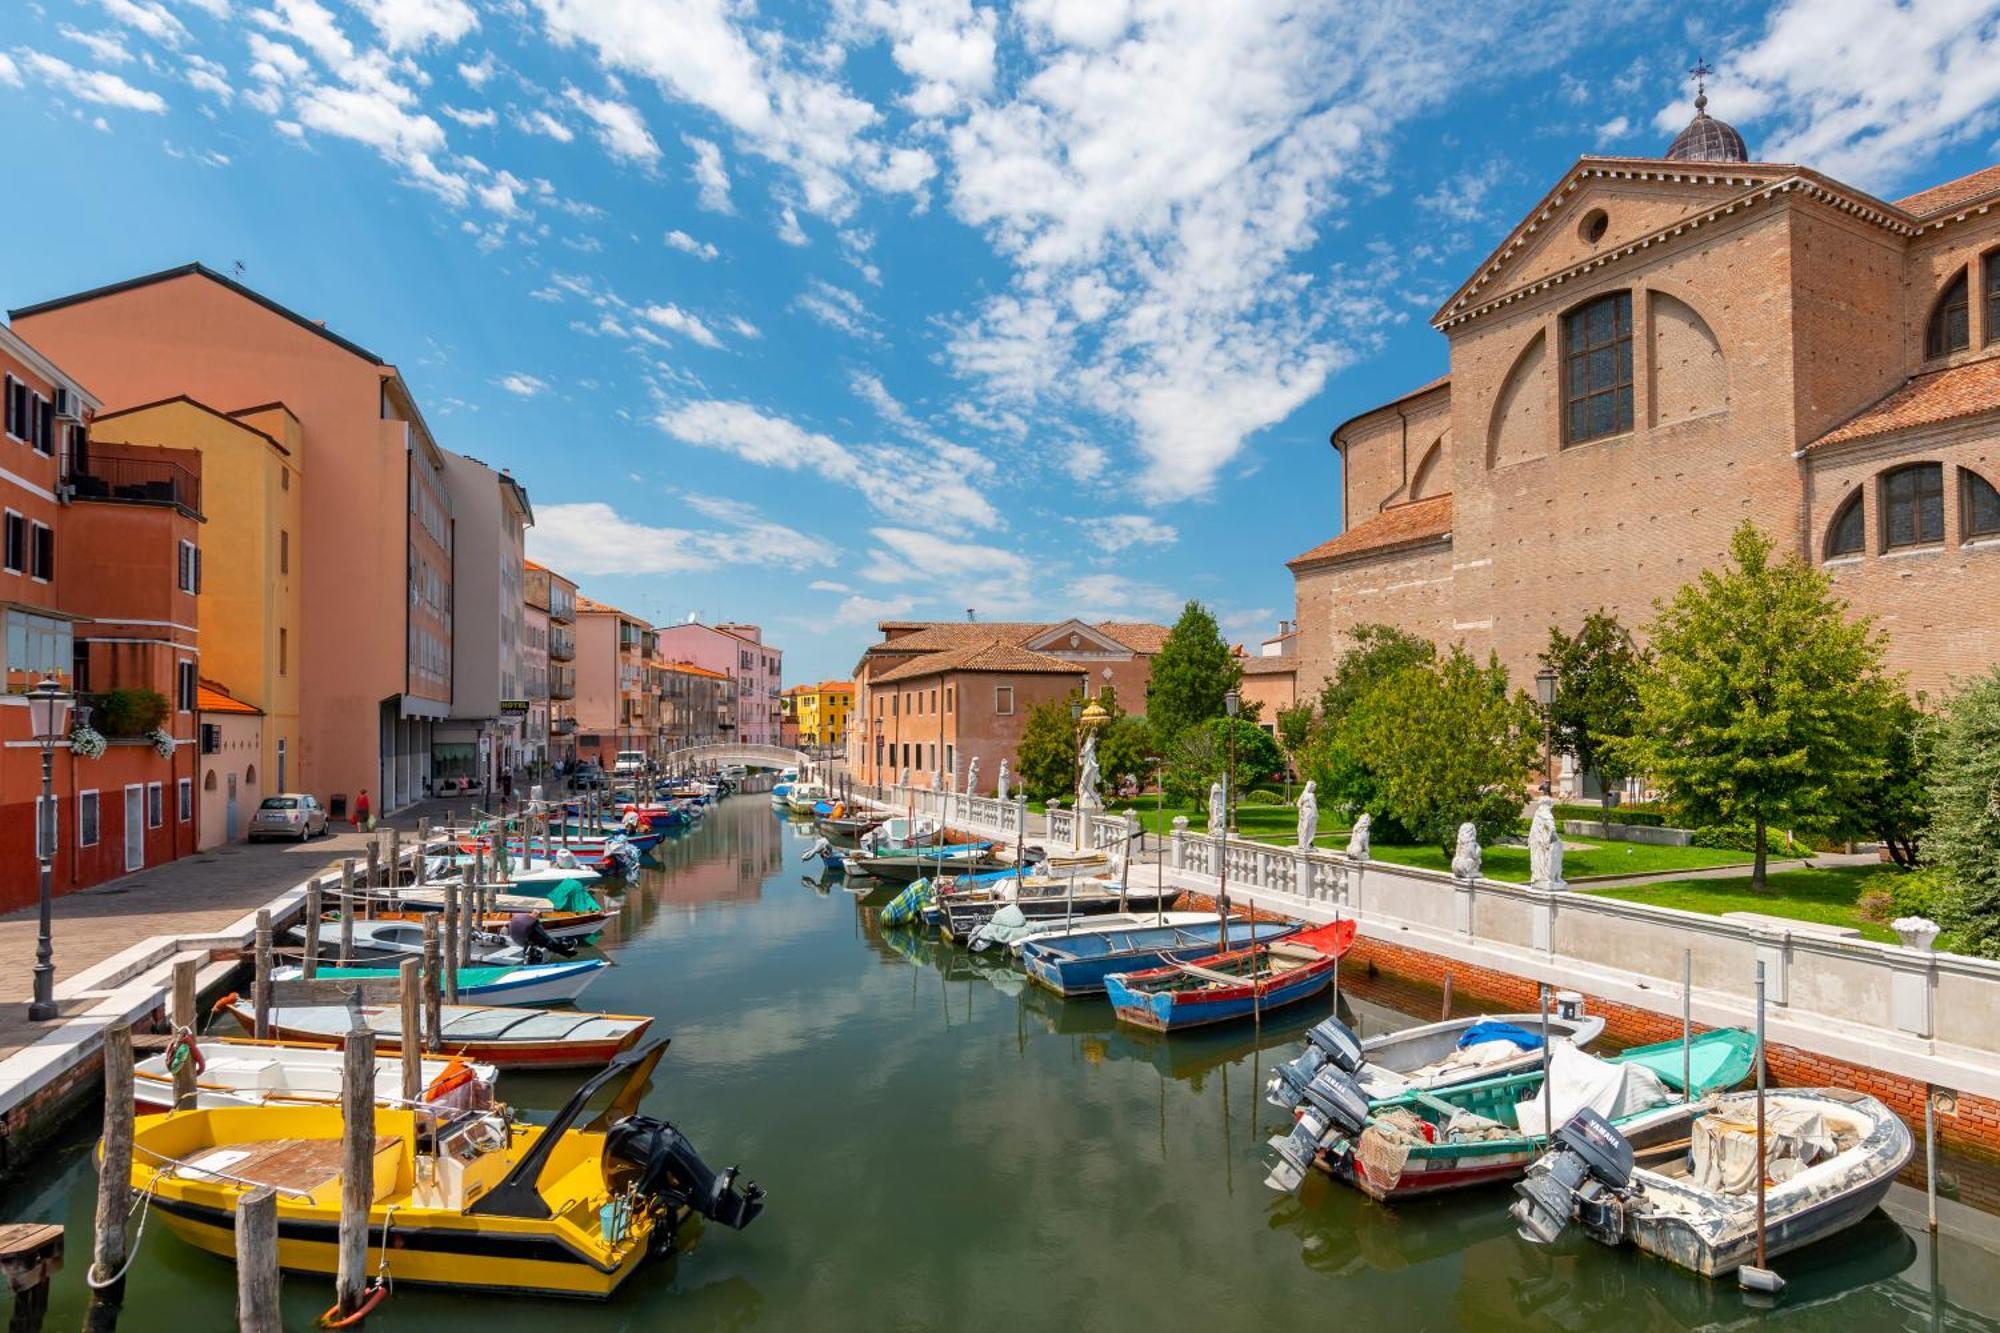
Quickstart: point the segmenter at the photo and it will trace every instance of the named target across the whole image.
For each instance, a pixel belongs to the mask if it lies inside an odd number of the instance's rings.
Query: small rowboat
[[[945,845],[931,848],[916,848],[879,854],[859,852],[845,856],[844,861],[849,873],[862,873],[890,882],[910,882],[918,878],[940,874],[974,873],[1000,869],[1006,866],[987,843]]]
[[[505,932],[514,911],[532,911],[542,928],[557,939],[580,939],[600,932],[613,915],[607,911],[579,912],[549,911],[546,905],[547,900],[535,899],[513,909],[485,913],[476,928],[495,933]],[[400,923],[419,927],[418,942],[421,948],[421,923],[428,917],[437,916],[437,911],[392,911],[376,911],[371,919],[377,922]],[[322,939],[338,938],[338,926],[337,922],[322,927]],[[536,910],[535,903],[542,904],[540,910]]]
[[[194,1110],[227,1106],[339,1105],[344,1054],[336,1048],[212,1038],[204,1038],[199,1046],[206,1065],[197,1073]],[[173,1079],[165,1052],[138,1061],[134,1069],[134,1098],[137,1114],[163,1113],[173,1109]],[[402,1100],[402,1064],[400,1058],[377,1057],[374,1083],[376,1100],[385,1104]],[[421,1061],[420,1084],[431,1089],[453,1064],[451,1058],[427,1056]],[[498,1071],[490,1064],[461,1065],[490,1090]]]
[[[1211,913],[1202,925],[1149,926],[1048,939],[1024,944],[1018,957],[1031,980],[1062,996],[1103,993],[1107,975],[1158,967],[1173,959],[1192,959],[1216,952],[1222,931]],[[1263,922],[1252,924],[1232,919],[1229,925],[1230,943],[1266,943],[1296,931],[1289,923]]]
[[[1521,1013],[1466,1016],[1360,1039],[1335,1017],[1324,1019],[1308,1033],[1305,1053],[1279,1066],[1267,1083],[1267,1101],[1290,1112],[1305,1100],[1305,1089],[1324,1066],[1332,1062],[1348,1073],[1366,1101],[1383,1100],[1411,1090],[1432,1090],[1537,1069],[1542,1065],[1541,1032],[1545,1022],[1550,1042],[1586,1047],[1600,1036],[1606,1023],[1602,1016]]]
[[[571,1002],[610,964],[604,959],[581,959],[562,962],[515,966],[461,967],[456,971],[457,993],[461,1000],[510,1005],[560,1004]],[[396,969],[371,967],[321,967],[315,972],[318,980],[393,979],[400,975]],[[298,980],[304,974],[297,966],[272,969],[273,980]]]
[[[1118,1021],[1160,1032],[1173,1032],[1256,1016],[1319,994],[1332,982],[1334,965],[1353,945],[1357,923],[1350,918],[1292,934],[1273,942],[1191,960],[1169,960],[1163,967],[1106,976],[1106,990]]]
[[[636,1045],[653,1022],[653,1017],[584,1013],[482,1005],[442,1004],[440,1053],[502,1068],[580,1068],[601,1066]],[[353,1022],[350,1009],[342,1006],[275,1007],[270,1014],[271,1036],[289,1043],[338,1048]],[[377,1033],[377,1052],[401,1052],[401,1018],[399,1006],[363,1006],[359,1008],[360,1022]],[[246,1033],[254,1032],[254,1007],[235,998],[222,1007]]]

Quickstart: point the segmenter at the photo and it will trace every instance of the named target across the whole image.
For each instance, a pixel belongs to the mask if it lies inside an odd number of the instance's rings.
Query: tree
[[[1352,644],[1342,655],[1320,691],[1319,710],[1321,717],[1334,720],[1344,714],[1367,690],[1405,666],[1435,660],[1437,649],[1430,641],[1388,624],[1366,623],[1355,625],[1350,632]]]
[[[1526,798],[1526,775],[1533,770],[1540,737],[1540,715],[1524,691],[1510,691],[1507,674],[1495,655],[1483,667],[1461,647],[1455,645],[1444,658],[1410,662],[1374,684],[1348,708],[1348,729],[1378,788],[1377,824],[1384,818],[1412,838],[1451,851],[1461,822],[1473,822],[1483,843],[1513,832]]]
[[[1897,866],[1913,870],[1918,864],[1921,834],[1930,818],[1930,793],[1938,725],[1900,691],[1891,691],[1884,716],[1881,752],[1883,767],[1878,776],[1862,785],[1849,819],[1843,822],[1840,832],[1880,840]]]
[[[1169,746],[1189,727],[1224,714],[1224,696],[1240,682],[1241,668],[1222,637],[1213,615],[1199,601],[1189,600],[1152,663],[1146,715],[1156,741]]]
[[[1276,741],[1259,726],[1241,718],[1218,717],[1184,731],[1169,749],[1165,770],[1166,792],[1176,802],[1188,801],[1204,808],[1210,786],[1223,778],[1230,765],[1230,740],[1234,738],[1234,766],[1233,793],[1276,772],[1284,762]]]
[[[1128,774],[1134,776],[1142,786],[1153,780],[1155,766],[1147,761],[1156,754],[1150,729],[1146,718],[1119,715],[1099,729],[1099,756],[1100,768],[1108,788],[1115,791],[1118,783]]]
[[[1943,868],[1953,882],[1947,925],[1965,950],[1985,957],[2000,957],[2000,669],[1991,669],[1955,695],[1939,728],[1930,793],[1931,818],[1924,839],[1924,859]]]
[[[1544,666],[1558,677],[1555,701],[1549,710],[1553,751],[1571,756],[1578,773],[1595,772],[1602,788],[1602,804],[1609,806],[1613,788],[1632,773],[1606,740],[1630,734],[1638,703],[1638,680],[1645,662],[1624,625],[1601,610],[1587,615],[1575,637],[1564,634],[1559,626],[1551,626],[1548,649],[1539,657]]]
[[[1376,821],[1376,835],[1387,843],[1409,835],[1385,809],[1382,790],[1360,734],[1364,700],[1382,683],[1408,667],[1430,665],[1437,657],[1434,644],[1387,624],[1361,624],[1351,630],[1352,646],[1340,657],[1319,695],[1319,717],[1301,754],[1301,773],[1317,782],[1321,805],[1338,809],[1351,818],[1368,811]]]
[[[1299,769],[1316,717],[1312,701],[1303,701],[1289,708],[1279,709],[1275,719],[1277,741],[1286,761],[1288,792],[1290,779]]]
[[[1658,609],[1648,633],[1654,661],[1641,676],[1632,734],[1610,746],[1624,766],[1649,773],[1667,789],[1674,804],[1701,824],[1750,825],[1754,850],[1751,887],[1764,890],[1769,827],[1817,829],[1836,827],[1883,768],[1882,733],[1893,686],[1882,674],[1882,640],[1870,619],[1851,620],[1826,575],[1796,558],[1774,561],[1772,542],[1746,520],[1731,537],[1731,566],[1703,572]]]
[[[1044,801],[1052,797],[1072,798],[1077,782],[1076,731],[1067,700],[1052,700],[1030,707],[1016,754],[1020,785],[1031,799]]]

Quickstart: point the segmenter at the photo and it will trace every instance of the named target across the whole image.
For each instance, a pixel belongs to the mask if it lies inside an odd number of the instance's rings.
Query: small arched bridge
[[[797,749],[759,744],[724,742],[686,747],[667,752],[660,760],[661,767],[669,773],[734,765],[781,770],[793,767],[804,773],[814,765],[811,757]]]

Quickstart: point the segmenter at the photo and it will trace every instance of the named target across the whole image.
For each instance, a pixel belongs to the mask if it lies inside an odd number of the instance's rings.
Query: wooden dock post
[[[237,1302],[240,1333],[283,1333],[280,1306],[281,1278],[278,1255],[276,1193],[271,1186],[260,1186],[241,1197],[235,1214],[235,1248],[237,1267]]]
[[[468,868],[465,879],[466,890],[464,897],[467,901],[461,904],[457,948],[453,955],[455,967],[470,967],[474,933],[483,925],[482,890],[472,871]]]
[[[14,1303],[9,1333],[40,1333],[47,1310],[51,1278],[63,1266],[64,1230],[61,1225],[26,1223],[0,1225],[0,1272],[13,1296]]]
[[[388,886],[393,890],[401,884],[400,871],[401,843],[401,831],[392,827],[388,832],[388,843],[387,864]]]
[[[1450,972],[1446,971],[1443,979],[1441,1013],[1441,1021],[1450,1018],[1453,1004],[1453,979]]]
[[[441,956],[438,913],[426,913],[422,925],[423,935],[422,952],[424,1017],[422,1031],[424,1048],[436,1052],[441,1038],[441,989],[440,962]],[[449,897],[449,886],[445,891]]]
[[[133,1151],[134,1111],[133,1051],[130,1026],[120,1024],[108,1030],[104,1040],[105,1106],[90,1278],[95,1283],[105,1282],[114,1274],[120,1274],[128,1258],[126,1229],[132,1206],[131,1172]],[[122,1300],[122,1279],[94,1291],[91,1305],[117,1307]]]
[[[372,834],[367,847],[367,878],[366,882],[371,900],[374,892],[382,883],[381,874],[381,848],[379,836]]]
[[[198,1026],[197,1005],[197,976],[199,961],[190,957],[177,960],[172,971],[170,1020],[177,1033],[184,1030],[191,1044]],[[196,1078],[195,1061],[190,1053],[172,1073],[174,1093],[174,1108],[178,1110],[193,1107],[196,1095]]]
[[[262,909],[257,913],[254,943],[253,1009],[254,1015],[253,1035],[260,1040],[269,1038],[273,960],[271,915],[268,909]]]
[[[342,865],[340,959],[342,966],[351,965],[353,952],[353,929],[356,906],[355,889],[356,860],[350,857],[344,859]]]
[[[404,958],[399,965],[400,993],[400,1043],[402,1070],[402,1096],[405,1101],[415,1101],[422,1091],[422,1003],[423,997],[422,962],[416,958]]]
[[[308,882],[305,902],[303,927],[305,936],[304,954],[302,960],[302,977],[309,980],[315,978],[317,973],[322,920],[324,907],[322,883],[317,877]]]
[[[429,817],[423,817],[418,820],[417,842],[413,858],[413,882],[421,886],[425,882],[427,849],[430,838]]]
[[[366,1258],[369,1212],[372,1203],[375,1138],[374,1107],[375,1033],[360,1027],[345,1033],[342,1078],[343,1155],[336,1283],[336,1316],[348,1317],[360,1311],[366,1295],[367,1277]]]

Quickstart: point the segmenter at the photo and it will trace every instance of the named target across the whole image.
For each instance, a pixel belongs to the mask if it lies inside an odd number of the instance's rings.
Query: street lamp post
[[[1545,779],[1543,786],[1543,794],[1554,796],[1554,756],[1552,744],[1553,705],[1558,693],[1558,677],[1554,671],[1546,668],[1535,676],[1537,694],[1544,720]]]
[[[59,1011],[53,997],[52,892],[53,858],[58,829],[53,800],[53,749],[67,733],[67,722],[72,698],[53,676],[45,677],[27,692],[31,726],[41,751],[42,795],[37,817],[39,872],[39,921],[31,1003],[28,1013],[30,1021],[43,1022],[57,1018]]]

